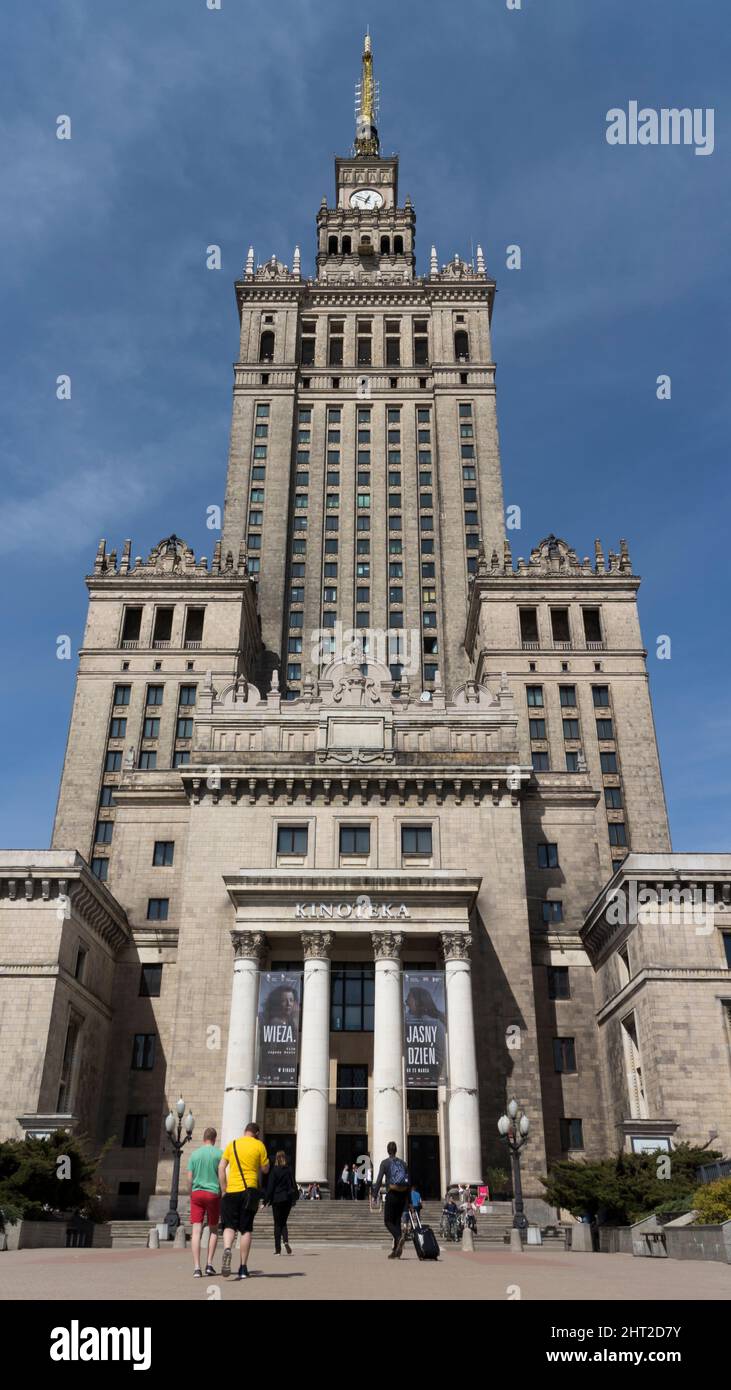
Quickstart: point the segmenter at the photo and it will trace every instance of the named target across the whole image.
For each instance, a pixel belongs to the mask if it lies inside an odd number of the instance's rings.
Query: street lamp
[[[511,1097],[506,1113],[499,1118],[497,1125],[500,1136],[505,1140],[510,1153],[514,1194],[514,1203],[513,1228],[522,1231],[528,1227],[528,1219],[524,1212],[520,1168],[520,1151],[527,1142],[529,1130],[529,1119],[522,1111],[519,1118],[519,1106],[515,1099]]]
[[[168,1235],[171,1240],[181,1220],[177,1209],[178,1205],[180,1164],[181,1155],[186,1143],[191,1140],[194,1126],[194,1118],[190,1108],[184,1120],[185,1103],[181,1095],[175,1107],[175,1111],[170,1110],[165,1120],[165,1127],[174,1151],[174,1162],[170,1198],[170,1208],[165,1218],[165,1223],[168,1228]]]

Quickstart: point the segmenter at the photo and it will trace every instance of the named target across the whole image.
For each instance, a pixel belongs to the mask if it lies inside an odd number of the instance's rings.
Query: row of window
[[[171,647],[175,608],[167,605],[157,605],[155,609],[152,630],[151,646],[155,649],[166,649]],[[124,605],[120,639],[120,647],[127,649],[139,648],[140,642],[143,611],[143,605]],[[205,614],[205,607],[187,607],[183,630],[183,647],[187,649],[197,649],[202,646]]]
[[[569,617],[569,609],[565,607],[550,607],[550,616],[553,645],[557,650],[571,649],[573,645]],[[600,609],[596,607],[581,607],[584,639],[587,651],[603,649],[603,641]],[[540,650],[538,622],[538,610],[534,607],[519,609],[519,616],[521,643],[524,650]]]
[[[393,240],[389,234],[381,234],[379,242],[379,250],[381,255],[404,255],[404,235],[394,233]],[[327,250],[329,255],[352,255],[352,238],[349,234],[345,234],[341,237],[336,234],[329,234],[327,240]]]
[[[369,856],[371,849],[371,828],[369,824],[340,825],[339,832],[339,852],[343,855]],[[433,851],[433,834],[431,826],[405,826],[401,826],[401,851],[404,856],[430,858]],[[288,825],[277,827],[277,856],[307,856],[309,829],[307,825]]]
[[[402,321],[397,318],[386,318],[383,322],[382,356],[377,365],[392,366],[427,366],[430,360],[428,320],[416,318],[411,321],[412,362],[403,362],[402,339]],[[356,322],[356,340],[355,361],[348,365],[364,367],[373,366],[375,361],[373,318],[359,317]],[[333,367],[345,366],[345,320],[340,318],[328,319],[326,365]],[[300,339],[300,366],[316,366],[317,321],[304,319],[302,323]],[[470,338],[466,327],[460,326],[453,331],[454,361],[466,363],[470,361]],[[259,362],[270,362],[274,360],[275,336],[272,329],[265,327],[260,336]]]

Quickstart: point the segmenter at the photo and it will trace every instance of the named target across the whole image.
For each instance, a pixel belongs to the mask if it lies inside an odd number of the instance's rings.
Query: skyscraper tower
[[[403,672],[429,692],[439,670],[444,686],[453,685],[470,670],[462,641],[469,580],[476,570],[480,535],[489,552],[503,546],[504,528],[490,324],[495,287],[478,246],[476,266],[455,255],[441,268],[432,248],[427,275],[415,274],[415,212],[408,196],[399,204],[399,158],[380,154],[371,40],[365,39],[353,153],[335,160],[335,204],[323,200],[318,214],[315,278],[302,280],[298,249],[291,269],[273,257],[256,268],[251,250],[244,277],[236,286],[241,325],[239,361],[235,367],[234,404],[223,541],[224,552],[246,546],[249,571],[258,578],[262,635],[270,664],[279,664],[289,698],[299,695],[307,670],[339,650],[341,630],[357,630],[367,656],[388,632],[389,664],[396,680]]]

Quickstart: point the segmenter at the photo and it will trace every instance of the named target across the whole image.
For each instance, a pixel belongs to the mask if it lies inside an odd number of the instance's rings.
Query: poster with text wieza
[[[407,1088],[427,1087],[434,1088],[446,1080],[446,1028],[444,972],[404,971],[403,978],[405,1078]]]
[[[283,1088],[296,1086],[297,1078],[301,992],[302,976],[297,972],[265,972],[260,975],[258,1023],[258,1067],[257,1080],[259,1085]]]

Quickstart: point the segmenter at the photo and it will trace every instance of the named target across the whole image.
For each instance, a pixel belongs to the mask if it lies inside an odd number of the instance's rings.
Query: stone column
[[[330,981],[329,951],[333,940],[331,933],[305,932],[302,936],[304,968],[300,1061],[299,1101],[297,1124],[296,1181],[305,1184],[316,1182],[321,1185],[327,1182],[329,1087]]]
[[[253,1117],[253,1097],[256,1084],[256,1034],[259,966],[266,947],[266,937],[260,933],[233,930],[231,934],[235,957],[231,1000],[223,1111],[220,1142],[222,1147],[241,1134]]]
[[[403,1007],[400,956],[403,940],[402,934],[385,931],[372,933],[375,965],[372,1155],[374,1162],[374,1175],[386,1154],[387,1144],[394,1140],[401,1155],[404,1136],[403,1052]]]
[[[482,1182],[482,1172],[477,1077],[477,1063],[474,1028],[471,971],[469,955],[471,940],[468,932],[441,933],[441,941],[445,959],[449,1069],[449,1183],[469,1183],[474,1185]]]

